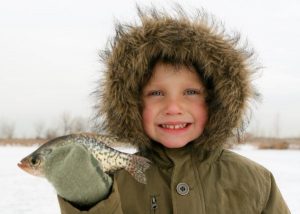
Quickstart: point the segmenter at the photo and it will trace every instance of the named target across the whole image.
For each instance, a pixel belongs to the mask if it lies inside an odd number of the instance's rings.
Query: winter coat
[[[135,179],[124,170],[120,171],[116,174],[112,192],[108,199],[100,202],[88,211],[82,213],[60,197],[59,201],[62,214],[74,214],[78,213],[101,214],[108,213],[123,214],[156,214],[160,213],[167,214],[182,214],[186,213],[191,214],[239,214],[243,213],[252,214],[286,214],[290,213],[284,201],[271,173],[263,167],[252,161],[228,150],[221,149],[217,149],[210,151],[204,149],[200,155],[193,152],[193,148],[189,146],[183,149],[165,149],[159,146],[153,152],[151,156],[153,163],[152,167],[146,172],[147,181],[146,185],[138,183]]]
[[[107,199],[98,203],[88,211],[80,212],[65,200],[59,197],[62,213],[68,214],[73,213],[193,213],[206,213],[210,214],[221,213],[277,213],[284,214],[289,212],[271,173],[260,165],[223,148],[232,136],[239,136],[249,121],[249,108],[258,95],[251,83],[251,76],[256,70],[253,52],[240,42],[238,34],[230,35],[212,18],[203,12],[198,12],[195,17],[191,17],[179,7],[175,15],[170,15],[155,9],[145,10],[138,9],[140,21],[133,24],[120,24],[116,26],[116,35],[101,56],[105,69],[97,91],[97,119],[101,125],[99,129],[103,130],[108,134],[116,136],[123,141],[128,141],[139,150],[140,154],[152,160],[152,166],[146,171],[147,185],[138,183],[126,172],[122,170],[114,175],[114,183],[112,191]],[[152,141],[143,131],[141,111],[143,107],[141,100],[141,91],[151,76],[152,68],[157,59],[166,58],[179,63],[190,63],[195,67],[198,73],[204,81],[207,92],[208,120],[202,134],[182,149],[167,149]]]

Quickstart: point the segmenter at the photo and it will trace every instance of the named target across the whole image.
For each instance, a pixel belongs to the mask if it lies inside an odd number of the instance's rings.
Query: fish
[[[42,145],[37,149],[33,152],[22,159],[17,165],[23,170],[28,173],[32,175],[41,177],[45,177],[45,171],[44,167],[48,157],[51,152],[63,146],[68,145],[74,145],[78,144],[81,145],[87,149],[99,163],[103,172],[109,174],[113,173],[118,170],[124,169],[138,181],[139,183],[146,184],[146,180],[145,171],[149,168],[151,164],[150,160],[144,157],[138,155],[125,153],[117,150],[111,147],[111,144],[119,142],[116,137],[91,133],[76,133],[72,134],[61,136],[48,141]]]

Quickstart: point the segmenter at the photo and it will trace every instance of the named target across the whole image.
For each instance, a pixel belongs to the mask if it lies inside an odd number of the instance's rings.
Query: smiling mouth
[[[191,124],[189,123],[183,123],[179,124],[160,124],[159,127],[166,129],[176,130],[185,128]]]

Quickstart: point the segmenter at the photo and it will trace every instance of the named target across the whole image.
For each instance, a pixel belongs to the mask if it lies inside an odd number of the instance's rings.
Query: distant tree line
[[[15,129],[15,124],[11,122],[3,121],[2,121],[0,125],[0,138],[11,139],[14,137]]]
[[[77,132],[91,132],[93,129],[90,122],[88,118],[77,116],[72,116],[69,112],[65,112],[58,116],[57,124],[46,125],[45,121],[40,121],[34,124],[34,133],[33,138],[40,139],[50,139],[59,136]],[[273,123],[274,127],[268,132],[262,128],[259,120],[255,120],[255,124],[250,132],[244,134],[244,139],[248,140],[252,139],[256,137],[276,137],[276,138],[280,137],[281,131],[280,120],[280,116],[278,112],[274,117],[274,121]],[[12,139],[16,137],[16,128],[15,123],[7,121],[0,121],[0,139]]]
[[[92,129],[90,125],[89,119],[79,116],[71,116],[71,114],[64,112],[59,116],[57,124],[53,124],[49,126],[46,125],[45,121],[41,121],[37,122],[34,126],[34,133],[33,138],[40,139],[51,139],[62,135],[66,135],[71,133],[82,132],[88,132],[92,130]],[[0,121],[0,138],[5,139],[12,139],[16,137],[16,128],[15,123],[6,121]]]

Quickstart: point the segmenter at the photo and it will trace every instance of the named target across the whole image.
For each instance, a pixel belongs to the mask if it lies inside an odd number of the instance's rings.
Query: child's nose
[[[182,114],[182,107],[180,101],[176,99],[171,99],[167,101],[166,100],[165,110],[165,114],[169,115],[173,115]]]

